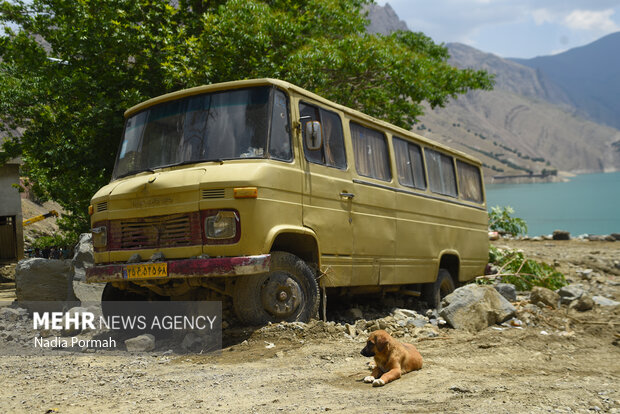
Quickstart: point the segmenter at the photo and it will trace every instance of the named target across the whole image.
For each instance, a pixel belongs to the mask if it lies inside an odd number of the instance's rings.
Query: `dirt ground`
[[[620,412],[620,307],[596,305],[592,310],[581,312],[563,307],[556,310],[545,308],[535,320],[521,328],[494,326],[477,333],[440,328],[407,332],[398,339],[414,343],[424,357],[424,368],[383,387],[375,388],[361,381],[369,372],[370,359],[359,355],[368,334],[347,335],[342,324],[313,322],[307,325],[276,324],[259,329],[229,328],[224,331],[224,350],[218,355],[180,355],[163,351],[136,354],[99,352],[75,354],[59,352],[53,355],[0,356],[1,412],[60,413],[108,412],[310,412],[523,413],[556,412],[561,413]],[[620,301],[620,242],[521,242],[500,240],[495,245],[523,249],[527,256],[556,265],[572,282],[581,284],[592,294]],[[377,308],[388,316],[391,306]]]

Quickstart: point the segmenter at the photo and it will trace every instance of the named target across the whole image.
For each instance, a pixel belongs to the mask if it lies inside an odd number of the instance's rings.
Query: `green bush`
[[[75,233],[58,233],[52,236],[41,236],[37,238],[32,242],[31,247],[33,249],[37,249],[44,250],[48,248],[54,247],[59,248],[64,248],[69,250],[73,250],[78,241],[78,235]]]
[[[523,219],[511,216],[514,214],[514,209],[509,206],[504,207],[494,206],[489,214],[489,228],[502,234],[509,234],[515,236],[521,234],[525,235],[527,232],[527,224]]]
[[[517,290],[525,291],[529,290],[534,286],[541,286],[550,289],[555,290],[568,284],[563,274],[548,264],[543,262],[537,262],[531,259],[526,259],[522,252],[513,250],[503,250],[491,245],[489,253],[489,262],[498,268],[498,273],[488,278],[484,278],[478,279],[483,283],[488,283],[492,280],[498,280],[502,282],[514,284]]]

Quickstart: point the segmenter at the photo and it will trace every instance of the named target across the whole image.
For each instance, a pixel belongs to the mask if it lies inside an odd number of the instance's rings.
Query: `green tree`
[[[125,109],[146,99],[182,88],[236,79],[271,77],[286,80],[336,101],[409,129],[423,110],[421,103],[428,102],[432,107],[444,105],[449,98],[472,89],[490,89],[492,78],[483,71],[459,70],[448,65],[447,49],[420,33],[397,32],[388,36],[365,34],[366,19],[362,8],[367,0],[179,0],[177,4],[164,0],[16,0],[0,2],[0,21],[6,33],[0,40],[0,122],[9,139],[4,146],[4,157],[22,155],[25,173],[40,197],[57,200],[69,214],[60,222],[64,229],[83,230],[88,228],[87,206],[93,193],[109,179],[122,129],[122,114]]]

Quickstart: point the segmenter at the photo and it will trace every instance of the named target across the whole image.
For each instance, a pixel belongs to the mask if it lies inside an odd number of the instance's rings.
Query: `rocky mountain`
[[[387,2],[385,6],[381,6],[374,4],[367,5],[365,9],[368,13],[368,16],[370,21],[367,27],[367,32],[373,34],[377,33],[384,34],[388,34],[397,30],[409,30],[405,22],[400,19],[390,5]]]
[[[568,89],[565,82],[558,81],[558,74],[552,70],[548,73],[544,64],[525,65],[513,60],[506,59],[457,43],[447,44],[451,57],[450,63],[457,67],[483,69],[495,75],[496,84],[493,91],[473,91],[450,102],[445,108],[427,109],[426,114],[415,127],[414,131],[474,155],[484,161],[486,178],[518,175],[541,174],[556,170],[569,173],[578,173],[620,170],[620,130],[593,121],[601,119],[590,115],[586,110],[574,103],[583,99],[575,92],[578,88]],[[401,22],[397,17],[382,21],[383,31],[402,29]],[[372,22],[376,13],[371,8],[368,16]],[[586,76],[586,70],[579,70],[580,76]],[[613,78],[613,74],[609,73],[606,79]],[[601,76],[594,71],[593,76]],[[616,94],[616,103],[620,105]]]
[[[565,91],[571,102],[583,115],[601,123],[620,129],[620,63],[620,31],[604,37],[590,44],[555,55],[538,57],[531,59],[510,59],[524,66],[533,68],[545,74]]]

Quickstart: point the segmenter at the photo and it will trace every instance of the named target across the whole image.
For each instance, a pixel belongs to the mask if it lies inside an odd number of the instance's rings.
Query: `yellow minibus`
[[[192,88],[154,98],[127,110],[124,130],[111,182],[93,196],[90,208],[96,266],[87,270],[87,282],[106,283],[102,301],[149,299],[212,300],[222,295],[231,296],[236,314],[243,323],[256,325],[274,321],[306,321],[317,315],[321,297],[374,292],[392,292],[423,296],[433,307],[459,284],[483,274],[488,258],[487,214],[481,164],[473,157],[357,111],[335,103],[289,83],[271,78],[229,82]]]

